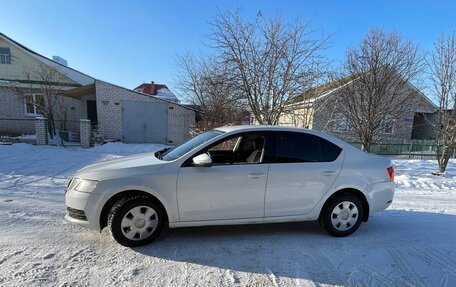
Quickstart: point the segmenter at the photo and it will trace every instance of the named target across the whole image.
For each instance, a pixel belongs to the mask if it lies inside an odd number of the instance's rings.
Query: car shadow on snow
[[[432,283],[439,269],[429,271],[427,267],[440,266],[440,273],[445,272],[445,263],[449,271],[456,270],[456,261],[442,255],[446,250],[435,253],[424,254],[421,261],[406,257],[411,248],[421,248],[425,246],[453,246],[456,241],[456,215],[394,210],[387,210],[371,217],[368,223],[364,223],[357,232],[348,237],[338,238],[330,236],[316,223],[308,222],[252,225],[182,228],[169,230],[155,242],[147,246],[134,248],[134,251],[144,255],[180,262],[190,263],[242,272],[271,275],[275,278],[305,279],[324,284],[345,285],[366,285],[379,284],[383,286],[402,284],[418,285],[421,277],[425,284]],[[424,265],[432,276],[426,276],[426,271],[415,274],[414,267]]]

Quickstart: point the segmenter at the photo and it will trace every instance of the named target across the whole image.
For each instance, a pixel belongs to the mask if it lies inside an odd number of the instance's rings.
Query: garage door
[[[130,143],[154,143],[167,144],[167,116],[168,104],[163,102],[126,101],[123,101],[122,115],[123,119],[123,142]]]

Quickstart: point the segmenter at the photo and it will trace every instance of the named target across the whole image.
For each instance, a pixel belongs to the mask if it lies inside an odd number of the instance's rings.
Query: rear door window
[[[334,161],[339,155],[341,151],[341,148],[326,140],[317,136],[311,134],[294,132],[280,132],[276,134],[276,162],[279,163],[304,162],[327,162]]]

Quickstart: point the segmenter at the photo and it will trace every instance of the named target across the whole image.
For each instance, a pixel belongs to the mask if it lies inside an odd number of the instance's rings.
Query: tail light
[[[394,179],[395,175],[393,166],[391,166],[387,168],[387,171],[389,175],[390,180],[393,181],[394,181]]]

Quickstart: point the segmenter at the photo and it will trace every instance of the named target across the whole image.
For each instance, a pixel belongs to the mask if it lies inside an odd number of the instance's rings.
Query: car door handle
[[[250,178],[260,178],[265,176],[265,173],[249,173],[247,176]]]
[[[323,171],[322,170],[321,175],[326,176],[331,176],[335,174],[337,172],[335,171],[331,171],[327,170],[329,171]]]

